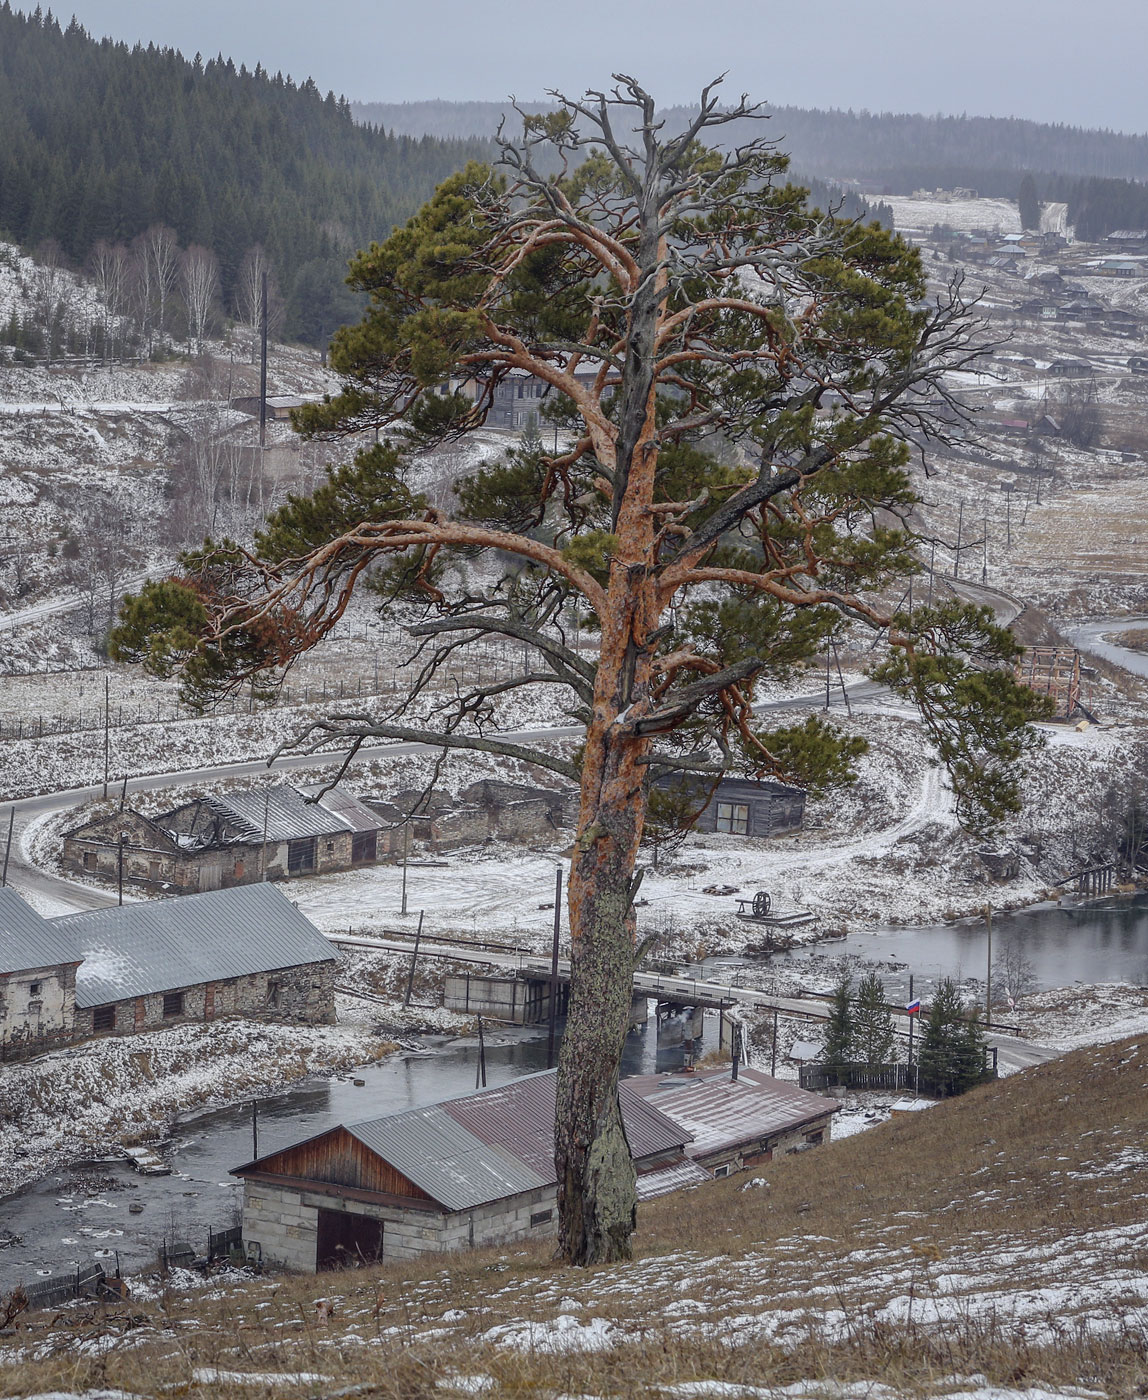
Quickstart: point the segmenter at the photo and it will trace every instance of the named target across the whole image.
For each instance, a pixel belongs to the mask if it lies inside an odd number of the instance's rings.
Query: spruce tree
[[[855,1058],[855,1027],[854,994],[852,973],[846,968],[842,973],[834,989],[820,1058],[837,1083],[845,1082],[841,1070],[853,1063]]]
[[[981,1081],[984,1077],[985,1039],[976,1010],[966,1011],[962,1004],[959,989],[951,979],[945,979],[940,984],[932,1002],[918,1061],[921,1087],[938,1096],[958,1095]]]
[[[873,1069],[890,1065],[896,1060],[896,1045],[891,1013],[887,1005],[883,982],[875,972],[869,972],[861,979],[854,1008],[853,1045],[853,1059],[857,1063]]]

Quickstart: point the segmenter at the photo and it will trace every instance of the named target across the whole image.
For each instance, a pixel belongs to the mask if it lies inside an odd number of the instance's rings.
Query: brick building
[[[419,1255],[554,1235],[556,1228],[556,1180],[553,1158],[555,1071],[547,1071],[452,1100],[333,1129],[235,1169],[244,1182],[243,1238],[246,1248],[266,1261],[307,1272],[361,1262],[405,1260]],[[689,1135],[623,1083],[619,1086],[622,1112],[638,1176],[640,1200],[708,1177],[683,1155]]]

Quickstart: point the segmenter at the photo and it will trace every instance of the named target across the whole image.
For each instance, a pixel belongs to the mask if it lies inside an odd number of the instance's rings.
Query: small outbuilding
[[[382,818],[348,792],[335,787],[313,798],[288,784],[202,795],[153,818],[128,810],[104,814],[64,834],[63,863],[67,869],[156,890],[173,891],[204,891],[316,873],[341,871],[373,863],[379,858]]]
[[[715,786],[699,778],[687,776],[666,776],[653,783],[654,791],[683,809],[683,815],[691,817],[694,830],[752,837],[770,837],[800,831],[803,821],[806,797],[804,790],[773,780],[760,780],[723,776]]]
[[[78,967],[74,975],[74,1030],[77,1035],[138,1032],[189,1021],[205,1022],[231,1016],[333,1025],[336,950],[275,886],[261,884],[177,898],[139,902],[45,920],[57,946],[66,948]]]
[[[624,1082],[692,1138],[685,1148],[686,1156],[715,1178],[770,1161],[773,1157],[817,1145],[830,1140],[833,1115],[841,1105],[747,1066],[740,1066],[735,1080],[729,1067],[710,1072],[679,1073],[631,1078]]]
[[[239,1167],[233,1173],[244,1181],[243,1238],[247,1252],[272,1263],[307,1272],[554,1235],[556,1228],[556,1179],[553,1157],[556,1073],[548,1070],[459,1098],[333,1129]],[[638,1175],[640,1200],[708,1177],[684,1155],[690,1135],[622,1081],[619,1089],[623,1119]]]

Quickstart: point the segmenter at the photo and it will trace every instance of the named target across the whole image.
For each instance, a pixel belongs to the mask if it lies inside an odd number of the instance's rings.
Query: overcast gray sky
[[[691,101],[707,77],[728,68],[727,88],[778,104],[1017,116],[1140,132],[1148,130],[1144,60],[1148,26],[1147,0],[800,0],[461,0],[275,0],[63,0],[58,15],[74,14],[93,34],[176,46],[187,55],[225,53],[242,62],[305,77],[357,101],[531,98],[552,87],[578,91],[605,83],[611,71],[629,71],[663,102]]]

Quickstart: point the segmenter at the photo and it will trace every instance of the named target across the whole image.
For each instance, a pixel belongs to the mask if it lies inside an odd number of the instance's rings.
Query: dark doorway
[[[319,1209],[318,1216],[316,1266],[319,1271],[362,1266],[382,1260],[384,1223],[374,1218],[342,1211]]]

